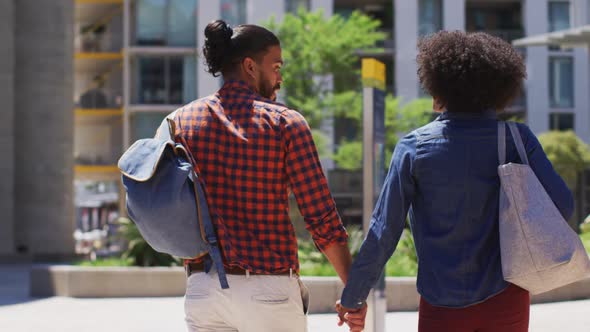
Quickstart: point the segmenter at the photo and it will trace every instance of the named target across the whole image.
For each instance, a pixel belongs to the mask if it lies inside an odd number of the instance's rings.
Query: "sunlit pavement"
[[[128,298],[114,299],[110,298],[88,299],[81,299],[58,297],[35,299],[28,297],[28,271],[26,266],[2,266],[0,270],[0,332],[48,331],[65,332],[132,331],[143,332],[182,331],[186,330],[183,319],[183,298]],[[590,332],[590,300],[535,305],[531,308],[530,332]],[[397,312],[386,314],[386,326],[388,331],[417,331],[417,312]],[[328,332],[347,331],[346,327],[336,327],[336,316],[333,314],[309,315],[309,332]]]

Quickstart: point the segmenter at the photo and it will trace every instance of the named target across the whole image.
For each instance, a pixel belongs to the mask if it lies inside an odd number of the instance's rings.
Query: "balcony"
[[[114,115],[120,115],[123,106],[122,93],[116,89],[100,86],[102,85],[91,85],[81,90],[82,91],[75,100],[75,107],[77,115],[82,115],[86,113],[90,114],[91,113],[95,115],[105,114]]]
[[[77,0],[75,11],[75,49],[76,53],[120,53],[123,45],[123,13],[122,0],[87,0],[83,1]]]

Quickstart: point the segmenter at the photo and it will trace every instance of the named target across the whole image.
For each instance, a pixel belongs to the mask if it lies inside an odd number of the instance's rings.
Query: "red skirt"
[[[455,308],[439,307],[431,305],[421,298],[419,312],[419,332],[521,332],[528,332],[530,303],[530,295],[527,291],[515,285],[511,284],[507,289],[483,302],[478,304],[463,308]]]

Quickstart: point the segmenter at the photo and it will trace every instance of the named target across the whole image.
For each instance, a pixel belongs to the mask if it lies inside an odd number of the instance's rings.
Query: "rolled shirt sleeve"
[[[314,143],[310,127],[302,115],[292,110],[284,112],[284,133],[283,138],[286,151],[286,172],[291,189],[295,196],[300,211],[305,221],[307,230],[309,231],[316,246],[322,251],[334,244],[346,245],[348,236],[336,209],[334,200],[330,193],[327,181],[322,169],[316,147]]]

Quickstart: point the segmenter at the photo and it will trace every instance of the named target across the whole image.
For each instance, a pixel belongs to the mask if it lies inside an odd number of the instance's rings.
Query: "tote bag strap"
[[[498,121],[498,151],[499,165],[504,165],[506,160],[506,135],[505,122],[503,121]]]
[[[522,164],[529,165],[528,159],[524,145],[522,141],[522,139],[518,129],[515,122],[508,122],[508,125],[511,132],[516,145],[517,150],[520,157],[521,161]]]
[[[529,165],[528,159],[524,145],[521,136],[517,127],[514,122],[509,122],[507,123],[513,138],[519,155],[521,160],[522,164]],[[506,122],[498,121],[498,157],[500,166],[506,164]]]

